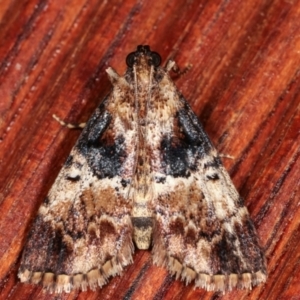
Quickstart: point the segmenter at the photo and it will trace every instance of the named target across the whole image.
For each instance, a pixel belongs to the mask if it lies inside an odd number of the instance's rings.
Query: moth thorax
[[[141,60],[142,63],[136,65],[134,70],[135,74],[135,78],[136,82],[137,85],[140,90],[144,87],[147,89],[147,88],[151,83],[152,80],[153,66],[149,66],[144,60]]]

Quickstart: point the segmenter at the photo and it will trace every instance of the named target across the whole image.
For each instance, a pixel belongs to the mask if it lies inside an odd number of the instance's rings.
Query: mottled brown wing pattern
[[[266,269],[264,255],[257,238],[256,231],[244,204],[232,183],[228,174],[224,168],[218,155],[191,109],[181,96],[175,97],[179,93],[174,92],[174,106],[178,108],[172,123],[174,128],[164,134],[160,145],[162,166],[165,174],[163,186],[160,182],[155,182],[153,188],[156,192],[153,201],[155,216],[153,235],[153,259],[155,264],[166,267],[170,272],[188,283],[194,280],[195,286],[210,290],[230,290],[235,287],[244,288],[250,288],[266,280]]]
[[[137,51],[129,54],[126,60],[128,68],[124,76],[119,76],[111,67],[106,70],[113,85],[112,91],[97,109],[88,122],[43,204],[40,208],[23,253],[19,274],[22,282],[40,283],[51,292],[68,292],[74,288],[85,290],[89,287],[93,289],[106,283],[108,278],[121,273],[125,266],[132,262],[133,242],[140,249],[148,249],[153,244],[153,262],[167,268],[170,272],[188,283],[194,280],[195,286],[210,290],[226,291],[235,287],[250,288],[266,280],[266,266],[263,252],[259,245],[255,229],[248,212],[222,164],[216,151],[195,115],[170,78],[168,73],[175,65],[171,60],[165,68],[159,67],[161,57],[147,46],[138,46]]]
[[[134,157],[136,143],[133,137],[136,130],[134,123],[125,122],[132,117],[132,97],[123,90],[121,96],[118,90],[113,90],[107,99],[103,102],[90,119],[62,169],[44,202],[41,206],[24,250],[19,272],[19,276],[22,282],[40,283],[51,292],[68,292],[74,288],[85,290],[89,287],[94,290],[97,286],[101,286],[107,282],[108,277],[120,274],[125,266],[132,262],[132,254],[134,249],[132,239],[132,224],[130,216],[132,205],[129,199],[130,189],[128,182],[132,177],[134,170]]]

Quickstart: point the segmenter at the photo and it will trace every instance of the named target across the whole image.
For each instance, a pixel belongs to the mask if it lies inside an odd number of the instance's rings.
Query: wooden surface
[[[0,299],[221,299],[300,299],[300,195],[299,187],[300,169],[299,149],[300,139],[300,77],[300,1],[270,0],[155,1],[43,0],[0,0],[0,6],[0,184],[1,190],[0,209]],[[269,277],[267,283],[249,291],[234,291],[225,295],[193,289],[192,285],[187,286],[168,275],[165,270],[152,265],[150,251],[136,251],[133,264],[126,269],[123,276],[113,278],[107,286],[95,292],[74,292],[57,296],[45,295],[39,287],[21,284],[16,275],[26,235],[40,204],[47,193],[81,131],[63,128],[50,116],[54,113],[69,122],[84,122],[111,88],[105,70],[110,65],[122,74],[126,67],[124,58],[140,44],[148,44],[166,60],[172,56],[182,68],[192,65],[188,73],[176,80],[177,85],[200,118],[206,130],[219,151],[235,157],[224,161],[253,218],[267,256]]]

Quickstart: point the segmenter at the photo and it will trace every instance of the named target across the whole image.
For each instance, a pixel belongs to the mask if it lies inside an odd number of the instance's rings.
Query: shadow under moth
[[[109,277],[121,274],[125,267],[132,263],[135,246],[139,249],[152,248],[152,257],[155,265],[166,268],[169,272],[187,283],[193,282],[194,286],[211,291],[229,291],[235,288],[250,288],[266,281],[267,274],[264,254],[260,246],[254,225],[244,204],[222,164],[218,154],[194,113],[169,76],[169,72],[176,66],[174,61],[169,61],[165,68],[160,67],[161,57],[147,46],[138,46],[136,51],[129,54],[126,60],[128,67],[123,77],[110,67],[106,70],[113,86],[111,93],[105,98],[88,121],[41,207],[29,235],[24,249],[18,276],[22,282],[40,284],[51,293],[69,292],[73,289],[87,290],[101,287],[108,282]]]

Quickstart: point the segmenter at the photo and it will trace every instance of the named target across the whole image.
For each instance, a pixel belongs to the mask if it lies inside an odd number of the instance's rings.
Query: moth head
[[[126,59],[126,63],[129,68],[131,68],[135,65],[142,65],[146,64],[150,66],[158,67],[159,66],[161,62],[161,58],[159,54],[157,52],[151,51],[149,46],[147,45],[138,45],[136,51],[129,54]]]

